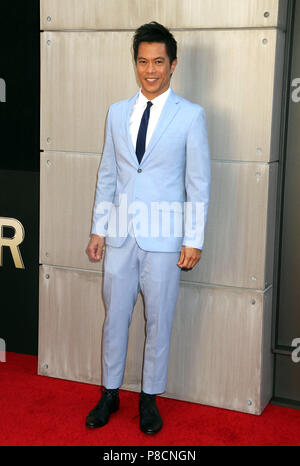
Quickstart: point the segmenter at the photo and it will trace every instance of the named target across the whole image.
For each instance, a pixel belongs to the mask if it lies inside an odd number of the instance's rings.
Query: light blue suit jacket
[[[209,203],[211,170],[205,111],[202,107],[179,96],[171,90],[140,165],[137,159],[131,138],[129,126],[130,116],[138,94],[129,99],[112,104],[108,112],[104,150],[99,169],[91,233],[106,237],[106,244],[117,247],[121,246],[127,236],[127,229],[124,230],[124,218],[128,223],[131,217],[135,217],[134,230],[137,242],[142,249],[150,251],[173,252],[181,250],[182,245],[203,249],[205,228]],[[167,214],[170,229],[162,232],[162,218],[156,213]],[[158,209],[154,215],[151,205]],[[188,203],[191,210],[185,210]],[[196,212],[197,203],[199,208]]]

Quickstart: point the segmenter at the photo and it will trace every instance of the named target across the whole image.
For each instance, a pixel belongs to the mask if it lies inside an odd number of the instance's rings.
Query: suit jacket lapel
[[[138,96],[139,92],[134,96],[132,97],[127,101],[127,105],[125,107],[124,123],[125,139],[126,139],[129,150],[130,153],[133,158],[135,165],[139,165],[138,162],[134,147],[132,141],[130,130],[130,117],[135,103]]]
[[[152,151],[175,116],[180,106],[180,102],[177,95],[171,90],[160,116],[152,136],[142,159],[141,166],[149,156]]]

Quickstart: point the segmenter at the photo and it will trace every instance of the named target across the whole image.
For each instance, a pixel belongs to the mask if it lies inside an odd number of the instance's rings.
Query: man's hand
[[[103,254],[103,250],[105,242],[105,237],[94,234],[92,234],[86,251],[91,261],[98,261],[102,258]]]
[[[194,248],[183,246],[182,247],[181,252],[179,260],[177,264],[181,269],[190,270],[198,263],[201,258],[202,250]]]

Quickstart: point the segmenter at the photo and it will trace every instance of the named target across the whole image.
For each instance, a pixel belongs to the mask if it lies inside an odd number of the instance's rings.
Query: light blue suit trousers
[[[145,393],[154,394],[162,393],[166,390],[167,382],[169,353],[173,319],[178,295],[180,275],[180,268],[176,265],[180,256],[180,252],[154,252],[141,249],[134,236],[133,229],[129,228],[130,233],[121,247],[114,247],[107,245],[104,260],[104,298],[107,312],[104,327],[102,345],[103,385],[107,388],[117,388],[122,386],[127,354],[129,329],[133,311],[140,289],[144,297],[146,320],[146,338],[143,369],[142,388]]]

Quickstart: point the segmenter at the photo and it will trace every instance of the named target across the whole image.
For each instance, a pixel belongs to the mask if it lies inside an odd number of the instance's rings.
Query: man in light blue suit
[[[146,334],[142,387],[139,400],[140,428],[143,432],[151,434],[159,431],[162,426],[162,420],[156,404],[156,394],[166,391],[169,353],[172,325],[179,287],[180,271],[192,269],[201,258],[210,195],[210,161],[205,112],[203,108],[176,95],[170,87],[170,80],[177,64],[177,45],[172,33],[155,21],[140,27],[135,33],[133,47],[137,73],[142,88],[134,97],[112,104],[107,116],[105,145],[99,169],[90,242],[87,251],[91,260],[96,261],[101,260],[105,244],[104,273],[104,297],[107,311],[102,342],[103,387],[101,399],[88,415],[86,421],[86,427],[100,427],[107,423],[111,414],[119,409],[119,388],[123,382],[128,342],[128,332],[134,307],[140,290],[144,296],[146,319]]]

